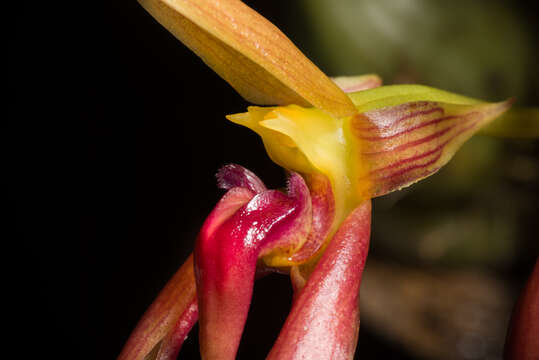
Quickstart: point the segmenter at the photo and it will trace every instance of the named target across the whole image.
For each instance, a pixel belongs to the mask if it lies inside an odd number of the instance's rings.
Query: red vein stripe
[[[433,174],[439,170],[443,164],[440,164],[432,169],[428,169],[429,166],[436,165],[440,160],[447,145],[464,133],[474,128],[481,119],[480,118],[467,125],[462,126],[451,136],[433,149],[428,150],[421,154],[415,155],[384,167],[372,170],[365,178],[368,178],[370,175],[379,174],[372,179],[373,184],[377,184],[371,196],[380,196],[411,183],[415,180],[421,179]],[[388,174],[388,170],[398,168],[406,164],[411,165]],[[430,157],[434,156],[426,162],[419,164],[413,164],[416,161]],[[420,170],[426,168],[424,172]]]
[[[442,136],[457,126],[470,120],[471,115],[477,114],[477,112],[472,112],[465,115],[461,117],[463,120],[436,132],[432,134],[419,139],[415,140],[396,146],[392,148],[386,149],[380,151],[368,152],[362,152],[362,155],[370,156],[374,156],[386,153],[398,151],[402,151],[407,149],[424,143],[433,140]]]
[[[433,149],[417,155],[402,159],[396,162],[386,166],[372,170],[369,173],[370,175],[378,173],[386,170],[390,170],[403,165],[409,162],[412,162],[429,156],[441,150],[449,141],[449,140],[439,145],[439,146]]]
[[[370,189],[369,195],[373,197],[383,195],[429,176],[439,170],[450,158],[464,140],[471,136],[484,121],[504,111],[511,102],[507,101],[502,103],[469,108],[448,106],[442,109],[448,113],[441,117],[431,116],[427,119],[421,115],[427,113],[432,114],[439,110],[435,108],[413,112],[416,117],[403,126],[386,127],[385,134],[395,131],[399,133],[385,135],[383,131],[367,133],[365,137],[357,134],[359,139],[365,140],[364,147],[359,149],[359,153],[370,169],[359,178],[359,182],[367,183]],[[452,120],[440,126],[433,127],[414,133],[418,129],[440,123],[446,120]],[[383,125],[384,119],[378,114],[378,122]],[[352,124],[352,131],[357,131],[356,122]],[[464,113],[454,114],[464,108]],[[407,134],[399,139],[398,135]],[[392,120],[388,117],[387,124]],[[405,117],[401,116],[399,122]],[[377,137],[368,135],[378,135]]]
[[[385,182],[380,184],[384,185],[378,190],[374,194],[374,196],[380,196],[388,193],[396,189],[404,187],[409,184],[415,180],[422,179],[433,174],[437,172],[441,167],[434,167],[436,168],[426,170],[415,175],[406,177],[403,181],[398,178],[390,178]]]
[[[440,153],[440,157],[441,155],[444,147],[453,140],[457,137],[461,135],[465,132],[469,130],[474,127],[479,120],[476,120],[471,124],[461,129],[456,133],[435,149],[439,149]],[[428,164],[425,165],[428,166]]]
[[[452,116],[448,116],[437,118],[403,130],[403,131],[393,134],[389,135],[373,136],[369,137],[365,136],[361,136],[360,139],[370,141],[376,141],[394,138],[404,134],[409,133],[421,128],[426,127],[430,125],[434,125],[444,121],[454,119],[459,117],[455,115],[450,115]]]
[[[385,170],[389,170],[398,167],[407,163],[427,157],[441,150],[451,141],[456,137],[473,127],[478,120],[475,121],[475,122],[466,128],[462,129],[451,137],[433,149],[427,151],[423,153],[414,155],[410,157],[402,159],[396,162],[386,166],[372,170],[368,174],[375,174]]]
[[[380,155],[385,153],[396,152],[402,151],[415,146],[425,143],[442,136],[455,127],[455,124],[448,127],[432,134],[422,138],[403,144],[397,146],[392,148],[374,152],[363,152],[362,155],[371,156],[375,156]]]
[[[362,126],[353,127],[357,130],[362,131],[384,130],[391,128],[397,124],[409,119],[419,116],[423,115],[427,115],[438,112],[442,114],[444,113],[444,109],[440,107],[436,107],[428,110],[423,110],[415,111],[409,114],[407,114],[396,119],[388,125],[378,126],[377,125],[360,127]],[[365,115],[369,122],[376,122],[376,115]],[[388,111],[380,116],[387,117],[393,115],[394,111]],[[377,121],[381,122],[380,120]]]
[[[397,177],[413,170],[419,169],[420,168],[424,168],[435,163],[441,158],[443,151],[443,149],[442,149],[438,151],[436,156],[432,159],[422,164],[416,164],[400,170],[391,174],[384,176],[376,178],[378,179],[389,179]]]

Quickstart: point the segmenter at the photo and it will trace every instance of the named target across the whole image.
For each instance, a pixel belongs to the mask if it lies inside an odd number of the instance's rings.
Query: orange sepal
[[[297,104],[307,106],[312,105],[338,117],[353,115],[356,110],[350,99],[291,42],[277,27],[239,0],[139,0],[142,6],[167,29],[201,58],[210,67],[232,86],[247,100],[253,103],[263,105],[280,105]]]

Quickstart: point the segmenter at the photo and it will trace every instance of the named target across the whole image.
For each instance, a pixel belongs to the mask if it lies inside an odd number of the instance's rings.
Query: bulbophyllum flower
[[[286,191],[269,190],[257,176],[238,165],[226,165],[217,174],[219,186],[227,191],[206,220],[197,238],[194,253],[176,273],[144,315],[126,344],[118,359],[175,359],[191,327],[199,320],[201,357],[205,359],[235,359],[249,308],[255,279],[271,271],[290,274],[294,293],[293,307],[267,359],[351,359],[355,352],[359,327],[359,290],[370,239],[370,199],[408,186],[434,173],[443,166],[469,137],[509,108],[511,101],[488,103],[420,85],[381,86],[381,80],[375,75],[329,79],[293,45],[291,41],[267,20],[238,0],[139,0],[144,8],[250,102],[271,107],[249,107],[247,112],[228,116],[229,120],[252,129],[260,136],[270,157],[290,173]]]

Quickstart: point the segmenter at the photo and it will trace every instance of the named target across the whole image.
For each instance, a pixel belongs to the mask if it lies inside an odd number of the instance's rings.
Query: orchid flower
[[[217,174],[218,185],[227,191],[206,220],[197,238],[194,253],[177,272],[144,315],[124,347],[119,359],[175,359],[191,327],[199,320],[201,356],[205,359],[233,359],[236,355],[249,309],[255,279],[272,271],[290,275],[294,292],[293,306],[267,359],[350,359],[354,356],[359,328],[359,288],[369,246],[371,211],[370,199],[401,189],[433,174],[445,165],[466,140],[509,108],[512,100],[488,103],[420,85],[381,86],[381,79],[374,75],[330,79],[302,54],[283,33],[260,15],[238,0],[139,0],[142,6],[159,22],[194,52],[249,102],[270,107],[251,106],[247,112],[226,116],[233,122],[250,128],[260,136],[271,159],[290,172],[286,191],[269,190],[255,174],[238,165],[226,165]]]

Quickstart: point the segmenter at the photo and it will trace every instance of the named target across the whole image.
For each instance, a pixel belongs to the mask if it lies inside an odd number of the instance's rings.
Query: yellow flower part
[[[358,115],[343,117],[334,117],[316,108],[306,108],[296,105],[280,107],[249,107],[248,112],[227,116],[229,120],[249,128],[259,134],[271,159],[286,169],[304,174],[321,173],[329,178],[333,186],[336,204],[336,218],[340,219],[363,200],[386,194],[410,185],[434,173],[447,163],[464,142],[482,127],[509,108],[511,101],[491,104],[423,86],[402,85],[382,87],[348,94],[358,110]]]
[[[238,124],[248,127],[261,136],[268,154],[273,161],[286,169],[304,174],[321,173],[329,177],[332,184],[336,203],[337,219],[343,217],[363,200],[361,193],[357,188],[358,184],[354,184],[353,179],[357,179],[366,174],[367,169],[361,168],[361,162],[357,161],[357,155],[354,151],[357,141],[353,139],[350,130],[351,117],[335,118],[316,108],[306,108],[295,105],[280,107],[249,107],[247,113],[228,115],[228,119]]]

